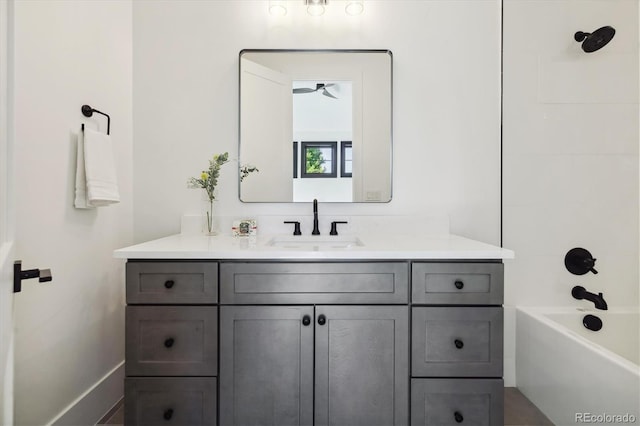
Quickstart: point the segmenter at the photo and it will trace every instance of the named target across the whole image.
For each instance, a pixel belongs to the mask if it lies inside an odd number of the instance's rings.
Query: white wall
[[[581,285],[593,292],[603,292],[610,308],[639,305],[638,205],[639,90],[638,49],[638,0],[548,1],[504,0],[504,98],[503,139],[504,161],[504,245],[517,253],[516,259],[505,266],[506,343],[505,356],[507,366],[514,367],[514,305],[594,307],[590,302],[572,299],[572,286]],[[564,268],[564,255],[573,247],[585,247],[595,256],[598,275],[574,276]],[[599,51],[587,55],[572,37],[577,30],[590,32],[604,25],[612,25],[617,31],[613,40]]]
[[[301,5],[281,19],[269,15],[266,1],[219,1],[145,1],[133,3],[134,86],[135,238],[137,242],[178,232],[182,213],[201,213],[201,191],[186,189],[186,179],[200,172],[213,152],[237,152],[238,122],[238,53],[245,48],[391,49],[394,62],[394,148],[393,201],[381,204],[321,204],[319,213],[326,216],[376,214],[390,215],[447,213],[450,217],[452,232],[492,243],[499,243],[500,223],[500,2],[496,0],[438,1],[369,1],[363,16],[348,17],[338,1],[331,3],[321,18],[307,17]],[[218,213],[224,216],[311,215],[311,204],[242,204],[238,199],[236,177],[231,169],[223,170],[219,185]]]
[[[122,396],[122,385],[106,390],[110,372],[119,373],[124,356],[124,264],[111,256],[113,249],[132,244],[132,7],[130,1],[91,0],[37,1],[15,1],[15,91],[16,253],[25,268],[52,268],[53,282],[44,284],[31,280],[23,282],[23,291],[15,296],[16,352],[15,395],[16,423],[22,425],[43,425],[58,419],[58,424],[93,424]],[[77,133],[83,121],[91,128],[106,129],[106,120],[97,114],[91,119],[83,117],[79,108],[86,103],[111,115],[111,131],[122,203],[92,211],[73,209]]]

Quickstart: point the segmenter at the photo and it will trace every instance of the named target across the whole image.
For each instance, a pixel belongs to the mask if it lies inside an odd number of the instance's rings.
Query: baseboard
[[[124,360],[115,367],[75,400],[52,420],[47,424],[50,426],[66,426],[89,425],[95,425],[123,398],[124,392]]]
[[[121,409],[124,404],[124,396],[118,401],[117,401],[115,405],[105,414],[103,416],[97,423],[96,426],[105,424],[115,415],[117,411]]]
[[[515,362],[515,358],[504,358],[503,363],[504,367],[503,368],[504,387],[516,387]]]

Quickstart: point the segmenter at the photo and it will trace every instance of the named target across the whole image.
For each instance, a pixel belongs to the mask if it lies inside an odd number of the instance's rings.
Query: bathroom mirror
[[[240,200],[244,202],[309,202],[315,199],[322,202],[390,202],[392,194],[392,53],[387,50],[242,50],[239,56],[240,90],[239,115],[239,158],[241,164],[255,166],[260,171],[240,180],[239,187]]]

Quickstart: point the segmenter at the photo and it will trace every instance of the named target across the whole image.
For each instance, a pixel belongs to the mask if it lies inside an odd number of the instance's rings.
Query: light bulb
[[[324,14],[325,10],[324,6],[322,5],[309,5],[307,9],[307,11],[310,15],[315,16],[319,16]]]
[[[287,9],[282,0],[271,0],[269,3],[269,12],[271,15],[278,16],[283,16],[287,14]]]
[[[353,16],[362,14],[364,9],[364,6],[362,1],[349,1],[345,8],[345,12],[350,15]]]

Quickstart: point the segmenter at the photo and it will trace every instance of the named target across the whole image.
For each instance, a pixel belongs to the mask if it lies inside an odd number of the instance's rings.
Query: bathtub
[[[572,425],[585,423],[593,425],[628,424],[640,425],[640,318],[638,309],[627,309],[600,311],[593,309],[567,308],[544,308],[516,307],[516,385],[555,425]],[[586,329],[582,324],[582,318],[588,314],[597,315],[603,322],[602,330],[596,332]]]

